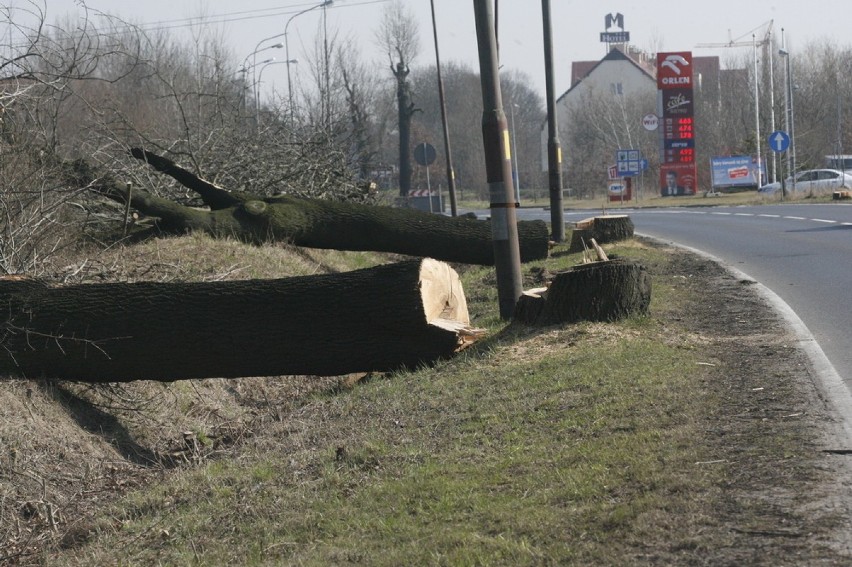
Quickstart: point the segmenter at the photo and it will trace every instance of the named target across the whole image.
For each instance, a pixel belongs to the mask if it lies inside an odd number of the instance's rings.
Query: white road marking
[[[833,220],[819,219],[809,219],[812,220],[814,222],[827,223],[832,224],[836,224],[838,221]]]

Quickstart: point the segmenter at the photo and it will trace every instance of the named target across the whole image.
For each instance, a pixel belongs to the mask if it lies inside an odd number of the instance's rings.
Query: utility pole
[[[758,61],[756,37],[753,35],[752,37],[754,65],[754,87],[756,142],[757,163],[758,175],[758,184],[760,187],[763,183],[761,177],[761,165],[763,161],[761,153],[762,150],[761,145],[760,122],[759,105],[758,68]]]
[[[548,119],[548,167],[549,191],[551,211],[551,235],[554,241],[561,242],[565,240],[564,214],[561,162],[562,153],[558,136],[558,128],[555,93],[552,34],[550,0],[542,0],[542,9],[544,41],[547,111]]]
[[[483,105],[482,128],[486,170],[490,198],[491,226],[498,291],[499,312],[502,319],[511,320],[516,303],[522,292],[522,284],[516,213],[517,205],[512,179],[511,152],[506,116],[503,110],[499,78],[496,40],[493,23],[492,0],[473,0],[480,65]]]
[[[458,213],[457,206],[455,181],[450,142],[445,97],[445,92],[441,69],[438,40],[434,0],[430,0],[436,61],[439,101],[441,109],[441,113],[445,153],[446,171],[451,208],[451,216],[456,217]]]

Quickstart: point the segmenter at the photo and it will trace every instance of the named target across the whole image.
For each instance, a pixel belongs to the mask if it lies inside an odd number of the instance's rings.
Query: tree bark
[[[388,252],[470,264],[494,265],[494,254],[490,222],[425,213],[412,209],[395,208],[285,196],[259,197],[229,192],[193,175],[167,159],[135,148],[132,155],[146,161],[158,170],[170,175],[199,194],[212,210],[189,208],[134,188],[129,197],[131,206],[142,214],[159,218],[158,227],[166,232],[179,233],[195,230],[202,231],[217,237],[230,237],[257,244],[272,241],[282,241],[305,247],[358,251]],[[518,225],[521,260],[526,261],[547,258],[549,251],[549,236],[547,225],[542,221],[520,221]],[[128,198],[127,188],[103,181],[99,187],[103,194],[123,204]]]
[[[625,215],[607,215],[592,218],[579,222],[573,232],[569,252],[578,252],[590,247],[590,240],[594,239],[600,244],[614,242],[633,237],[634,233],[634,226],[629,216]]]
[[[119,382],[144,379],[165,381],[196,378],[295,375],[340,375],[354,372],[385,371],[427,364],[451,356],[478,336],[470,326],[465,297],[456,273],[446,264],[427,258],[339,274],[269,280],[199,283],[163,283],[103,284],[51,287],[37,281],[0,280],[0,299],[6,319],[0,326],[0,376],[61,379],[91,382]]]
[[[558,274],[553,280],[547,291],[537,290],[537,293],[525,293],[520,299],[513,320],[530,325],[547,325],[585,321],[613,321],[633,315],[647,313],[651,297],[651,283],[644,266],[633,261],[617,259],[580,265]]]

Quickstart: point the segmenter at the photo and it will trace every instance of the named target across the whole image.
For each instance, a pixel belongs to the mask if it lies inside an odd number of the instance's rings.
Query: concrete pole
[[[548,125],[548,169],[549,189],[551,212],[551,235],[554,241],[563,242],[565,238],[564,212],[561,163],[562,152],[558,135],[558,126],[555,93],[550,0],[542,0],[542,6],[546,83],[546,90]]]
[[[482,128],[486,170],[490,199],[492,239],[494,247],[500,317],[505,320],[511,319],[518,299],[523,292],[517,227],[515,195],[512,178],[511,151],[506,116],[503,109],[499,78],[497,50],[493,21],[492,0],[473,0],[480,65],[483,106]]]

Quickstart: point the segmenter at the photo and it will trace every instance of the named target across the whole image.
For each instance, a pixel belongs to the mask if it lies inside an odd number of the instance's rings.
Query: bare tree
[[[392,73],[396,81],[396,92],[398,115],[399,155],[399,194],[403,197],[407,196],[411,187],[412,166],[411,161],[411,123],[413,115],[419,110],[413,101],[411,86],[409,79],[410,65],[416,56],[419,46],[419,35],[417,23],[410,9],[399,0],[396,0],[386,8],[376,36],[379,46],[387,52]]]
[[[43,5],[31,0],[19,7],[0,5],[0,17],[7,26],[0,50],[0,155],[0,273],[42,273],[50,269],[52,261],[57,252],[75,241],[74,226],[79,219],[79,200],[85,196],[85,188],[65,177],[57,151],[65,144],[61,121],[75,109],[75,86],[93,83],[105,83],[107,79],[98,72],[104,59],[128,48],[111,38],[104,38],[98,34],[88,17],[88,12],[65,31],[58,26],[49,28],[45,25],[46,12]]]
[[[601,196],[606,190],[606,169],[614,160],[614,151],[619,148],[637,148],[652,160],[657,154],[656,138],[647,135],[641,126],[641,119],[653,102],[653,92],[630,95],[611,94],[593,86],[583,94],[577,104],[572,106],[567,124],[561,124],[563,131],[561,135],[566,147],[567,184],[572,192],[581,197]]]
[[[349,121],[350,133],[350,145],[353,161],[356,165],[360,178],[365,180],[370,178],[370,173],[375,164],[378,154],[376,130],[377,116],[382,110],[378,107],[378,98],[370,72],[362,62],[354,42],[345,42],[337,52],[337,63]]]

